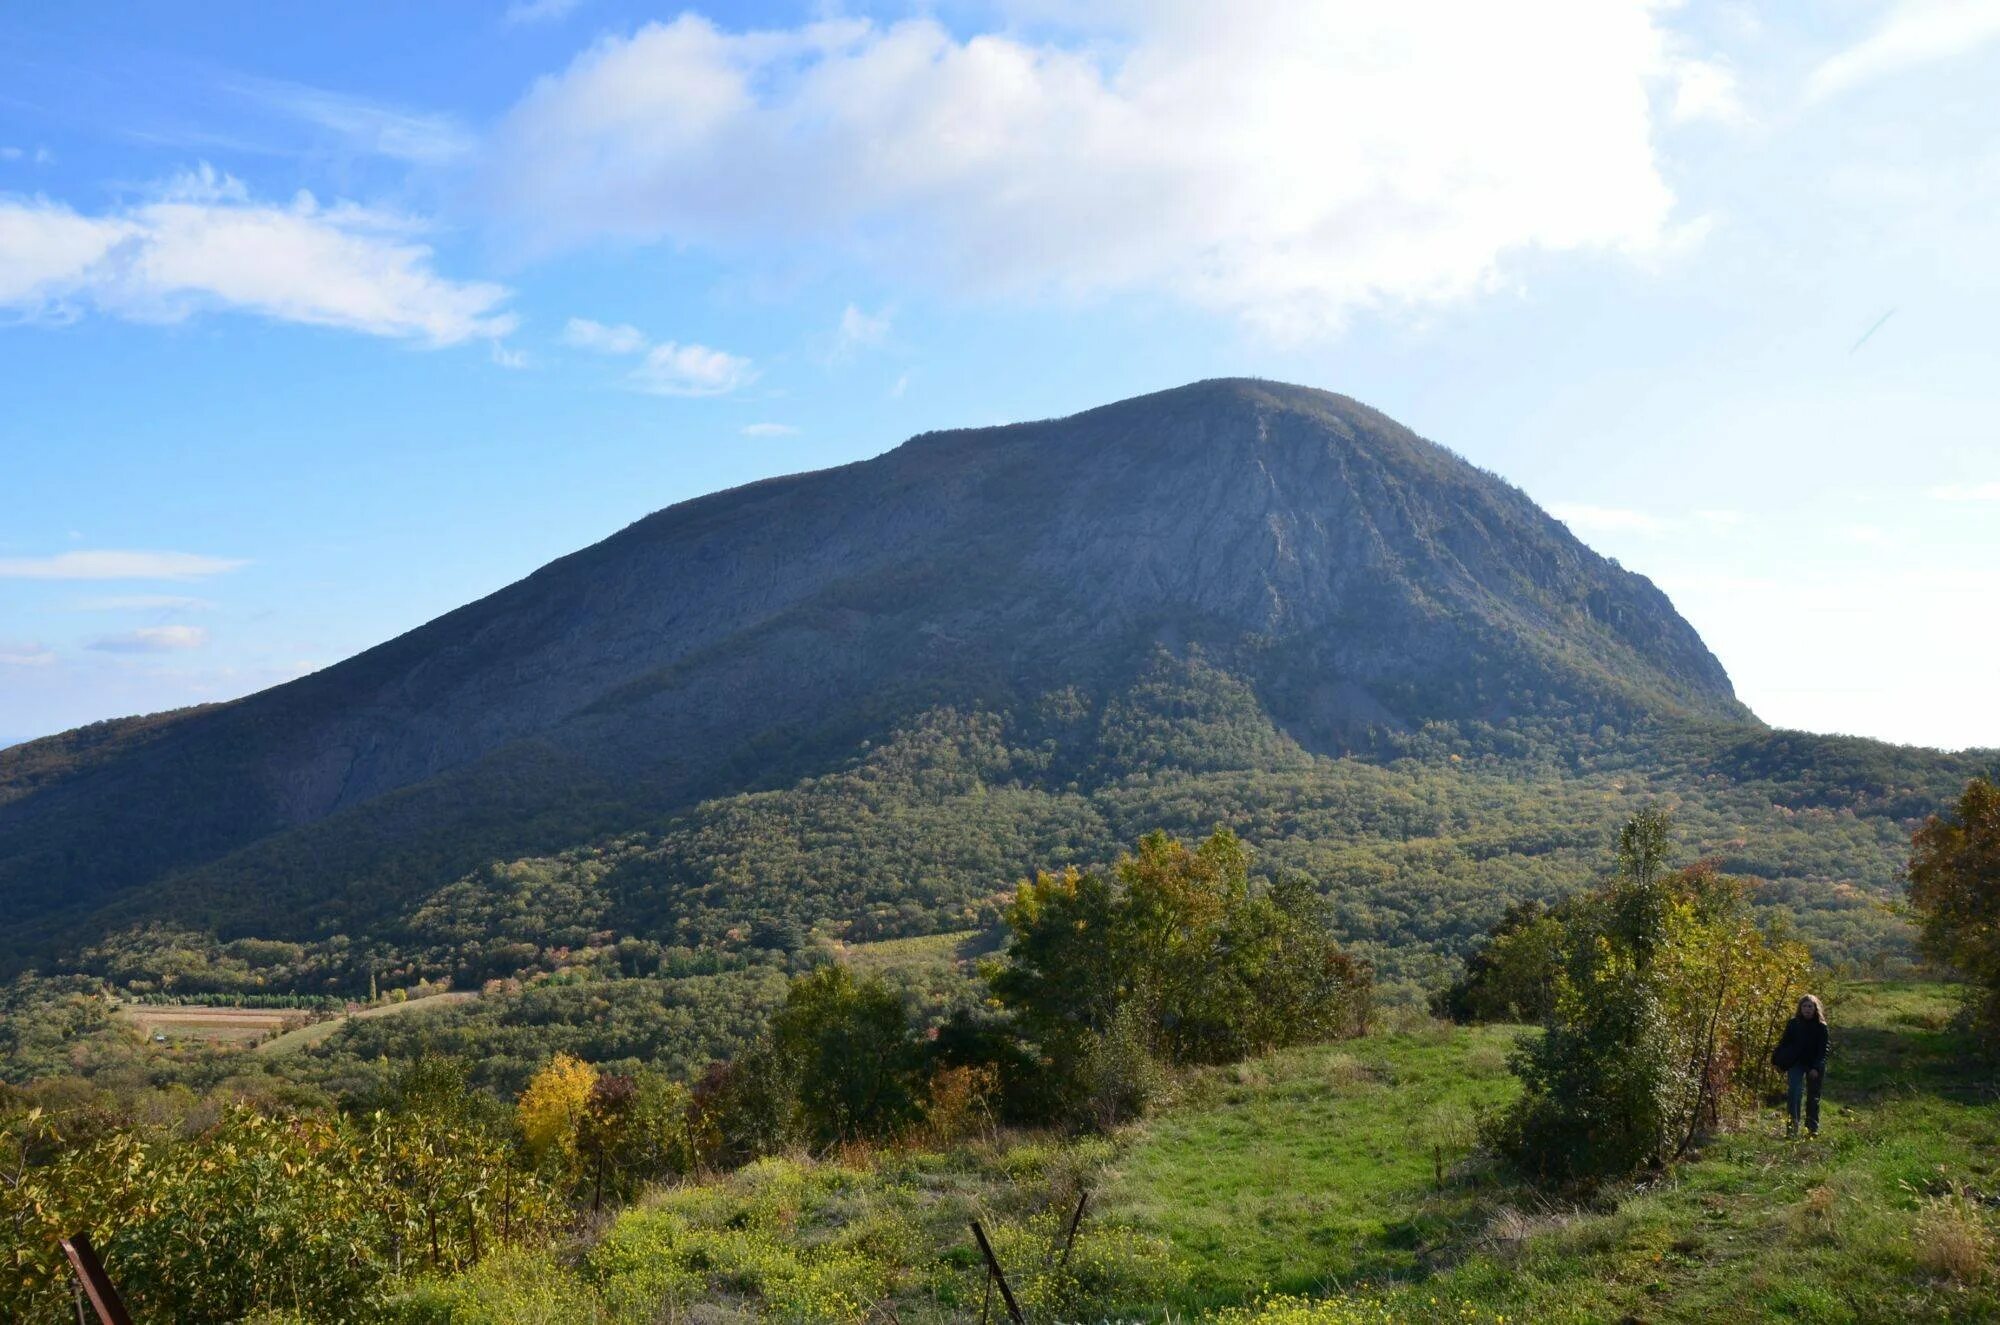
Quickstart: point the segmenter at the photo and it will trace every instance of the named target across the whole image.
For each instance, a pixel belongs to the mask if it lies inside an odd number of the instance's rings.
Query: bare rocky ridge
[[[0,752],[0,927],[46,939],[248,849],[296,889],[373,873],[382,887],[432,887],[468,862],[565,835],[611,829],[692,799],[826,768],[924,704],[1019,704],[1066,685],[1107,696],[1131,684],[1157,652],[1199,656],[1243,679],[1279,726],[1308,751],[1349,750],[1383,727],[1537,714],[1616,724],[1644,717],[1750,721],[1721,666],[1657,587],[1595,554],[1516,489],[1344,396],[1271,382],[1204,381],[1050,422],[924,435],[870,461],[755,484],[669,507],[492,595],[327,670],[230,704],[74,733]]]

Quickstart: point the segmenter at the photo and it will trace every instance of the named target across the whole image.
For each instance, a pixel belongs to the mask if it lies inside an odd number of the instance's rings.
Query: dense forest
[[[1605,831],[1640,805],[1672,805],[1692,851],[1756,882],[1755,905],[1785,915],[1827,963],[1893,968],[1911,955],[1905,927],[1891,912],[1898,868],[1917,819],[1984,766],[1983,757],[1911,750],[1874,742],[1731,726],[1652,725],[1621,732],[1548,723],[1442,724],[1384,736],[1373,755],[1316,756],[1292,741],[1226,673],[1162,656],[1143,690],[1098,706],[1071,690],[1044,696],[1037,709],[1088,735],[1060,741],[1044,716],[936,709],[853,755],[844,768],[788,786],[709,800],[646,831],[622,833],[554,854],[493,862],[429,890],[381,885],[378,911],[341,918],[353,895],[287,898],[282,863],[256,855],[176,896],[177,918],[135,922],[41,966],[97,975],[131,991],[358,993],[442,979],[461,989],[570,968],[630,977],[681,974],[732,949],[782,950],[810,932],[851,942],[992,926],[998,903],[1023,871],[1049,863],[1099,864],[1153,826],[1192,836],[1224,824],[1255,845],[1263,874],[1308,877],[1327,900],[1340,938],[1375,964],[1386,985],[1429,984],[1512,904],[1555,900],[1586,885]],[[257,928],[283,914],[284,937]]]

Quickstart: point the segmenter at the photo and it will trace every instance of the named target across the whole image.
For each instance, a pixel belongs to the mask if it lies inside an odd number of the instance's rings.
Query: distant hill
[[[779,913],[800,924],[850,920],[868,934],[918,933],[965,923],[982,898],[1037,862],[1102,858],[1144,827],[1234,822],[1279,865],[1315,870],[1366,943],[1435,942],[1480,921],[1511,896],[1568,887],[1601,820],[1642,794],[1684,800],[1697,835],[1773,879],[1882,888],[1906,823],[1976,765],[1966,758],[1767,732],[1735,698],[1724,669],[1653,583],[1594,553],[1517,489],[1345,396],[1275,383],[1222,379],[1150,395],[1055,421],[923,435],[861,464],[749,485],[667,508],[486,598],[326,670],[236,702],[95,726],[0,752],[0,943],[11,956],[75,947],[126,925],[165,920],[217,935],[385,944],[402,953],[516,937],[532,947],[559,918],[583,941],[626,933],[693,941]],[[1808,862],[1758,855],[1809,813],[1849,816]],[[514,860],[558,901],[499,906],[496,863]],[[1381,920],[1382,903],[1422,879],[1438,911]]]

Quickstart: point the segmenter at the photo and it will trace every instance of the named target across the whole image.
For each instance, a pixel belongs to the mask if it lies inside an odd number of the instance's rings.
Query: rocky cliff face
[[[439,842],[437,869],[520,844],[510,834],[560,800],[570,828],[595,826],[828,762],[921,703],[1003,703],[1068,685],[1105,695],[1130,682],[1159,651],[1200,656],[1242,678],[1283,728],[1308,749],[1339,750],[1380,726],[1556,713],[1609,722],[1664,714],[1747,720],[1720,665],[1652,583],[1597,556],[1517,490],[1344,396],[1270,383],[1217,380],[1120,403],[1058,421],[921,436],[871,461],[718,493],[662,511],[499,592],[332,668],[253,697],[93,738],[0,752],[0,920],[47,927],[306,825],[353,818],[360,836]]]

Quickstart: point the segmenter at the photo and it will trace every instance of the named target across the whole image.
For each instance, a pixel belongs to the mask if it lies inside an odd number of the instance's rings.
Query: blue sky
[[[205,2],[0,9],[0,742],[261,688],[389,638],[666,504],[737,482],[875,455],[920,430],[1054,415],[1201,377],[1255,373],[1349,392],[1522,486],[1592,545],[1656,579],[1718,652],[1748,703],[1772,723],[1954,747],[2000,744],[2000,331],[2000,4],[1992,0],[1825,0],[1809,5],[1550,3],[1238,4],[1195,3],[652,6],[605,0],[295,6]]]

